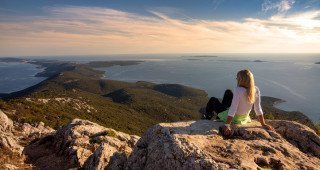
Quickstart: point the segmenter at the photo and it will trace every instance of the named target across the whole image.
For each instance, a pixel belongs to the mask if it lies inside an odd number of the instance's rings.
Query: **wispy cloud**
[[[211,1],[212,9],[214,12],[224,0],[213,0]]]
[[[242,21],[224,21],[204,20],[188,18],[189,19],[179,19],[170,17],[169,15],[158,10],[151,10],[149,15],[141,15],[107,8],[87,7],[68,6],[64,7],[46,8],[48,15],[44,16],[25,17],[9,22],[0,22],[0,47],[1,55],[53,55],[76,54],[100,54],[123,53],[185,53],[236,52],[319,52],[320,46],[320,22],[317,18],[320,17],[320,11],[310,11],[293,15],[277,14],[267,19],[247,18]]]
[[[263,4],[262,5],[262,11],[266,12],[271,10],[275,10],[279,13],[284,13],[291,9],[295,2],[295,0],[282,0],[275,2],[273,2],[269,0],[265,0]]]

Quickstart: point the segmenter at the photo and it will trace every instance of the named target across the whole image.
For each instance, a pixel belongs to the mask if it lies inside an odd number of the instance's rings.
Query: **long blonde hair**
[[[247,89],[247,98],[249,103],[254,103],[255,99],[255,88],[254,77],[250,70],[246,69],[244,70],[242,70],[237,73],[237,85],[241,87],[243,87]]]

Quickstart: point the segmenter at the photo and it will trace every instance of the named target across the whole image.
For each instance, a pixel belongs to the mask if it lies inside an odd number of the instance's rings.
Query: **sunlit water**
[[[154,58],[138,65],[124,66],[117,66],[101,69],[106,71],[106,78],[134,82],[142,80],[158,83],[176,83],[190,86],[205,90],[211,96],[222,97],[225,89],[233,89],[236,84],[236,72],[245,68],[251,69],[255,77],[256,84],[260,89],[262,95],[275,97],[287,101],[276,106],[282,110],[292,111],[296,110],[302,112],[309,116],[313,121],[320,122],[320,64],[313,64],[320,58],[316,56],[305,58],[297,56],[292,57],[288,56],[234,56],[230,55],[216,58],[196,58],[200,60],[187,60],[187,58],[178,57],[174,58]],[[268,62],[251,62],[257,59],[266,61]]]
[[[95,60],[141,60],[146,61],[138,65],[122,66],[116,66],[99,69],[106,71],[106,78],[111,79],[133,82],[140,81],[148,81],[158,83],[176,83],[186,85],[205,90],[211,96],[222,97],[225,89],[233,89],[236,84],[236,72],[245,68],[251,69],[254,75],[257,86],[259,86],[262,95],[275,97],[287,101],[276,106],[287,111],[301,111],[311,118],[315,122],[320,122],[320,65],[314,63],[320,61],[320,55],[310,55],[306,54],[296,55],[288,55],[238,54],[216,54],[218,58],[209,58],[183,57],[176,55],[136,55],[110,56],[54,57],[48,58],[69,61],[74,61],[82,63]],[[5,93],[20,90],[37,83],[45,79],[33,77],[36,73],[42,71],[35,66],[29,64],[7,63],[0,63],[0,93]],[[255,60],[261,60],[267,62],[251,62]]]
[[[26,88],[36,84],[40,82],[46,78],[42,77],[34,77],[37,73],[42,71],[44,69],[37,68],[37,66],[35,65],[24,63],[12,63],[0,62],[0,93],[9,93],[25,89]]]

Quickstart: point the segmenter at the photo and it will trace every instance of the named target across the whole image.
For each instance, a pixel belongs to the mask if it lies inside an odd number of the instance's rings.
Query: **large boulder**
[[[0,112],[0,131],[3,132],[11,132],[13,128],[13,121],[7,117],[7,116],[4,112],[3,113],[1,109]]]
[[[11,133],[4,133],[0,131],[0,149],[6,150],[6,151],[11,153],[12,154],[16,154],[20,156],[22,155],[23,148],[24,147],[19,144],[16,136],[15,136]]]
[[[319,138],[314,131],[303,125],[298,124],[286,121],[269,121],[275,127],[277,132],[267,131],[261,128],[260,124],[255,121],[244,126],[235,126],[235,136],[231,139],[225,139],[219,134],[218,129],[223,123],[205,120],[197,121],[170,123],[163,123],[156,125],[148,130],[141,138],[138,142],[126,165],[126,169],[238,169],[242,168],[251,169],[263,168],[280,169],[318,169],[320,166],[320,161],[319,156],[317,156],[319,144]],[[303,141],[312,140],[313,144],[306,142],[302,143],[308,145],[307,149],[301,149],[291,144],[288,138],[293,138],[297,141]],[[289,136],[283,137],[288,129],[283,131],[282,127],[291,127],[297,135],[290,134]],[[282,125],[284,124],[292,124],[290,125]]]
[[[23,147],[18,144],[17,141],[16,137],[13,135],[12,131],[14,127],[13,125],[13,121],[12,120],[8,118],[6,114],[0,110],[0,148],[8,151],[14,153],[18,153],[16,154],[21,155],[22,153]]]
[[[318,135],[311,129],[310,128],[299,123],[293,121],[279,120],[273,120],[267,122],[274,127],[279,134],[289,142],[298,148],[304,153],[313,155],[319,158],[320,158],[320,139]]]
[[[25,153],[29,156],[29,161],[41,169],[53,169],[57,168],[62,169],[76,168],[93,169],[123,169],[126,162],[127,158],[131,153],[136,142],[138,141],[139,137],[132,135],[130,135],[107,128],[86,120],[74,119],[66,125],[58,129],[56,133],[30,145],[26,148]],[[56,160],[52,164],[51,159]]]
[[[26,169],[31,168],[31,165],[25,164],[25,157],[23,154],[24,147],[31,142],[38,139],[50,134],[55,131],[52,128],[45,126],[44,123],[40,123],[37,125],[33,126],[27,123],[22,124],[22,123],[14,122],[9,118],[8,118],[6,114],[0,110],[0,165],[0,169]]]

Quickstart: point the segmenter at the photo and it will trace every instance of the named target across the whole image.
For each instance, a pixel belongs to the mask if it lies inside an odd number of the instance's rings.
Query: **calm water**
[[[239,54],[217,54],[218,58],[198,58],[190,56],[184,57],[176,54],[174,55],[133,55],[111,56],[87,56],[77,57],[73,56],[61,57],[46,57],[46,59],[54,59],[68,61],[74,61],[82,63],[95,60],[142,60],[147,62],[138,65],[124,66],[116,66],[100,69],[106,71],[106,78],[134,82],[142,80],[158,83],[175,83],[187,85],[205,90],[211,96],[222,97],[225,89],[234,89],[236,82],[236,72],[245,68],[251,69],[255,76],[256,83],[259,87],[262,95],[276,97],[287,101],[276,106],[280,108],[289,111],[297,110],[303,112],[307,115],[315,122],[320,122],[320,92],[319,88],[320,80],[320,65],[313,63],[320,61],[320,55],[289,55]],[[35,65],[16,63],[0,63],[0,93],[6,93],[20,90],[35,84],[45,79],[43,78],[37,78],[33,76],[40,71]],[[251,62],[255,60],[262,60],[267,62]]]
[[[40,77],[34,77],[37,73],[42,71],[44,69],[40,69],[35,65],[24,63],[12,63],[0,62],[0,93],[8,93],[17,91],[22,90],[38,83],[45,79],[46,78]]]
[[[287,111],[299,110],[305,113],[316,122],[320,122],[320,65],[313,64],[320,59],[317,55],[306,56],[290,56],[286,55],[276,56],[255,56],[229,55],[216,58],[198,58],[190,57],[184,58],[180,57],[170,58],[161,57],[149,59],[142,64],[122,67],[118,66],[101,69],[106,71],[106,78],[134,82],[142,80],[158,83],[175,83],[182,84],[206,90],[209,96],[213,96],[222,97],[225,89],[234,89],[236,81],[235,79],[237,71],[246,68],[250,68],[254,74],[256,83],[259,87],[262,95],[275,97],[287,101],[276,106]],[[257,59],[268,62],[251,62]],[[196,60],[187,60],[191,58]]]

